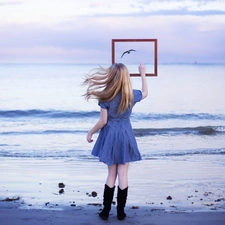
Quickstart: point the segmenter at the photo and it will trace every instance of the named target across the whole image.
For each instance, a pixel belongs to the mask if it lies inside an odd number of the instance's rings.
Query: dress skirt
[[[138,161],[142,159],[136,141],[129,118],[127,119],[112,119],[108,120],[107,124],[101,129],[98,137],[92,151],[92,155],[99,157],[99,161],[100,161],[108,165],[119,164],[124,164],[128,162]]]

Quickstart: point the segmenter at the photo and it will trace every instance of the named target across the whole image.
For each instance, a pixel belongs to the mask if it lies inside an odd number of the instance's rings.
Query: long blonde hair
[[[87,76],[83,84],[88,86],[86,93],[84,95],[87,100],[91,98],[93,98],[98,99],[98,100],[103,102],[107,102],[111,100],[120,92],[121,92],[121,101],[118,110],[118,114],[122,113],[123,112],[129,107],[133,104],[133,94],[131,82],[129,73],[127,68],[124,64],[120,63],[114,63],[116,64],[112,64],[109,68],[105,68],[101,67],[97,69],[92,70],[92,73],[88,75]]]

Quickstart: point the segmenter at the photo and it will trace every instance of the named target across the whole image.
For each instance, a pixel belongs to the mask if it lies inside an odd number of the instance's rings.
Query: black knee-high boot
[[[114,191],[115,187],[111,188],[109,186],[105,184],[104,194],[103,196],[104,200],[103,198],[103,203],[104,207],[102,211],[99,215],[103,220],[107,220],[109,216],[109,213],[111,209],[112,200],[113,200]]]
[[[127,195],[128,191],[128,187],[122,190],[118,187],[117,200],[117,218],[120,220],[124,220],[126,216],[126,214],[124,212],[124,208],[126,204]]]

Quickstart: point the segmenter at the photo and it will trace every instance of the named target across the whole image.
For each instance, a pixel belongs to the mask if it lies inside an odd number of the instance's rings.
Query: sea
[[[7,181],[7,165],[17,165],[35,161],[36,166],[40,162],[59,162],[62,168],[71,165],[85,165],[84,168],[90,165],[99,165],[98,159],[90,154],[94,143],[87,143],[86,138],[88,130],[93,127],[99,118],[99,106],[96,100],[86,101],[83,95],[87,87],[82,85],[86,75],[94,68],[99,68],[98,64],[0,64],[0,142],[1,180]],[[190,64],[175,63],[171,64],[158,64],[158,77],[147,77],[149,92],[148,97],[135,105],[131,118],[130,118],[142,158],[138,165],[145,165],[150,162],[156,162],[160,160],[167,163],[179,161],[180,162],[188,160],[195,163],[198,156],[198,163],[203,159],[217,167],[225,169],[225,64],[198,63]],[[131,77],[132,84],[134,89],[141,89],[141,77]],[[138,71],[138,65],[130,65],[131,69]],[[103,67],[110,66],[106,64],[99,64]],[[144,166],[140,167],[140,172],[144,170]],[[98,133],[94,137],[95,141]],[[17,169],[22,169],[18,165]]]
[[[0,157],[20,157],[33,158],[60,157],[75,158],[79,160],[95,160],[90,154],[91,146],[86,140],[86,134],[99,118],[99,106],[95,100],[86,101],[83,96],[86,88],[82,83],[85,77],[93,68],[97,69],[98,65],[52,64],[0,64]],[[158,77],[148,77],[149,96],[134,108],[131,120],[143,160],[154,157],[176,156],[201,154],[214,155],[225,154],[225,64],[220,64],[168,64],[159,66]],[[141,89],[140,77],[132,77],[132,84],[134,89]]]

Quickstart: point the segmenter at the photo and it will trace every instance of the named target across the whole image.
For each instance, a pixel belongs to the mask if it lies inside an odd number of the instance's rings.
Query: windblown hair
[[[87,75],[87,76],[83,84],[88,86],[86,93],[84,95],[87,100],[91,98],[98,99],[98,100],[103,102],[107,102],[111,100],[120,92],[121,92],[121,101],[118,110],[118,114],[122,113],[123,112],[129,107],[133,104],[133,94],[131,82],[129,73],[127,68],[124,64],[120,63],[114,63],[116,64],[112,64],[109,68],[105,68],[101,67],[97,69],[92,70],[92,73]]]

